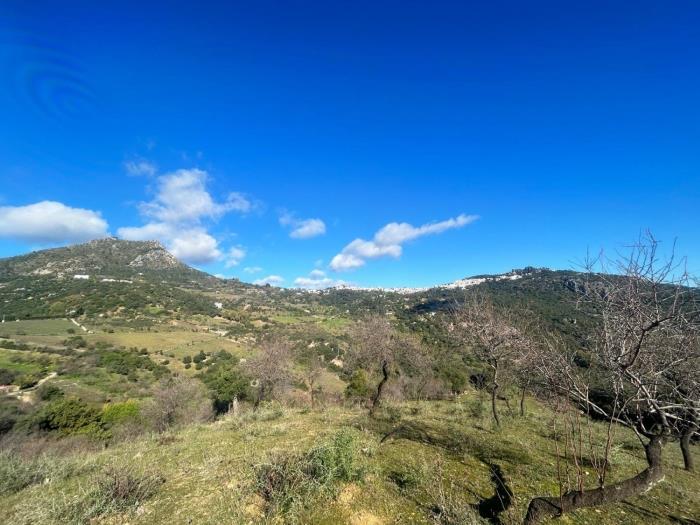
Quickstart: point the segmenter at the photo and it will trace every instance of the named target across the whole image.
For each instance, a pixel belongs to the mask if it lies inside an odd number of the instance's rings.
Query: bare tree
[[[353,368],[361,368],[379,378],[376,388],[371,400],[370,415],[374,415],[383,402],[387,385],[391,378],[398,374],[403,366],[407,366],[412,360],[421,347],[413,338],[397,331],[385,317],[377,315],[365,318],[351,328],[351,343],[346,355],[347,363]]]
[[[698,310],[696,289],[691,288],[682,263],[672,256],[663,261],[658,253],[658,243],[650,234],[629,248],[629,252],[610,263],[602,257],[588,264],[588,280],[580,287],[581,297],[598,315],[598,328],[593,339],[590,368],[583,368],[577,365],[570,352],[556,344],[544,346],[539,357],[539,372],[551,390],[590,414],[607,419],[611,423],[623,425],[633,430],[643,446],[648,467],[632,478],[607,486],[605,476],[599,476],[597,488],[584,489],[583,482],[573,490],[561,491],[560,496],[535,498],[530,503],[525,521],[529,525],[581,508],[612,503],[649,490],[663,478],[662,449],[667,440],[680,437],[682,429],[693,428],[700,408],[697,393],[700,354],[697,335]],[[596,383],[607,391],[605,398],[595,396],[592,387],[594,374]]]
[[[159,432],[163,432],[169,428],[194,423],[209,421],[213,416],[212,402],[203,383],[195,379],[179,376],[164,379],[155,387],[152,400],[144,409],[144,417]]]
[[[309,393],[311,407],[316,408],[319,398],[322,394],[322,389],[319,383],[324,371],[324,364],[321,358],[318,354],[314,354],[309,361],[306,369],[303,374],[302,378]]]
[[[518,328],[512,311],[505,309],[498,310],[491,300],[483,296],[479,295],[471,298],[469,302],[453,309],[449,329],[459,342],[470,345],[478,358],[487,364],[491,369],[490,387],[492,412],[494,420],[498,427],[501,423],[497,405],[502,385],[502,377],[506,370],[528,353],[531,346],[531,342],[522,329]]]
[[[257,394],[254,406],[257,408],[261,402],[274,398],[287,386],[291,378],[292,357],[290,344],[285,340],[277,338],[267,338],[262,341],[258,349],[258,353],[247,361],[246,366],[247,373],[257,382]]]

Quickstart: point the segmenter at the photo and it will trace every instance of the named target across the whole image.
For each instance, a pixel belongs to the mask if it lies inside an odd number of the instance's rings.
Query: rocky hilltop
[[[51,276],[59,278],[72,278],[78,275],[91,275],[113,277],[125,277],[144,272],[156,272],[165,271],[169,273],[178,272],[194,277],[200,277],[204,275],[179,261],[157,241],[127,241],[111,237],[76,245],[34,252],[24,255],[0,260],[0,278],[8,278],[22,276]]]

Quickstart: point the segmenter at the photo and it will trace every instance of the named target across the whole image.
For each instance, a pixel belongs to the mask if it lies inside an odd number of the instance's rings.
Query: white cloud
[[[348,285],[346,281],[332,279],[326,276],[325,272],[317,269],[311,271],[307,277],[299,277],[294,280],[295,287],[309,289],[323,289],[336,286],[344,285]]]
[[[228,210],[236,211],[242,213],[247,213],[252,210],[254,206],[252,202],[248,199],[241,193],[237,192],[233,192],[228,195],[226,205]]]
[[[179,259],[196,264],[206,264],[218,260],[223,256],[218,246],[218,241],[212,236],[202,229],[194,228],[194,229],[182,231],[168,241],[168,247],[172,254]]]
[[[158,178],[158,192],[152,201],[140,204],[140,208],[144,216],[167,223],[198,222],[206,218],[217,218],[229,211],[240,211],[250,205],[242,195],[236,193],[231,194],[226,202],[222,203],[216,202],[206,188],[208,176],[205,171],[197,169],[181,169]]]
[[[417,227],[407,223],[389,223],[375,233],[372,241],[357,238],[350,243],[330,261],[330,267],[336,271],[345,271],[354,269],[364,266],[367,260],[382,257],[388,257],[399,258],[402,253],[402,244],[426,235],[438,234],[450,229],[459,228],[478,220],[478,216],[462,214],[456,217],[439,222],[430,223]]]
[[[160,240],[165,240],[174,237],[176,230],[170,225],[163,223],[150,223],[139,227],[122,227],[117,230],[118,236],[124,239],[129,240],[139,241],[159,239]]]
[[[275,286],[280,284],[285,281],[281,276],[277,275],[269,275],[269,276],[253,281],[253,284],[258,285],[265,285],[270,284]]]
[[[149,176],[154,176],[157,171],[156,165],[151,162],[144,160],[135,160],[131,161],[124,162],[124,168],[128,175],[136,176],[140,176],[144,175]]]
[[[70,207],[56,201],[42,201],[24,206],[6,206],[0,207],[0,237],[16,239],[22,241],[43,243],[80,242],[108,236],[108,224],[102,217],[100,213],[92,210]]]
[[[296,218],[292,213],[285,212],[280,216],[279,221],[282,226],[287,226],[291,228],[289,236],[295,239],[306,239],[322,235],[326,233],[326,226],[323,220],[317,218],[301,219]]]
[[[326,230],[325,223],[319,219],[307,219],[299,222],[295,228],[290,233],[290,238],[301,239],[305,239],[314,237],[325,234]]]
[[[246,255],[246,251],[243,247],[239,245],[230,248],[226,255],[226,259],[225,264],[226,268],[237,266]]]
[[[261,267],[257,266],[253,266],[251,267],[247,267],[243,268],[243,272],[250,274],[260,273],[264,269]]]
[[[218,241],[203,228],[197,227],[180,228],[166,223],[149,223],[140,227],[124,227],[118,229],[118,237],[129,240],[149,240],[158,239],[165,243],[169,251],[177,258],[195,264],[206,264],[220,259],[223,255],[218,245]]]
[[[182,169],[158,177],[156,194],[152,200],[140,204],[139,208],[142,214],[149,222],[140,227],[123,227],[118,230],[118,235],[123,238],[133,240],[160,239],[175,256],[189,263],[202,264],[224,259],[226,267],[238,265],[245,255],[245,249],[240,246],[231,247],[225,254],[221,248],[219,242],[202,224],[205,220],[216,220],[226,213],[233,211],[244,213],[251,210],[253,206],[242,194],[236,192],[230,193],[224,202],[217,202],[207,190],[208,173],[198,169]]]

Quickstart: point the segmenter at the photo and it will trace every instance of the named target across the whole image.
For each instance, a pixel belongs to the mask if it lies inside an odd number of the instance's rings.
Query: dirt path
[[[85,326],[81,324],[73,318],[70,318],[70,320],[75,326],[79,327],[82,331],[87,332],[88,332],[88,330]]]
[[[21,390],[19,389],[6,393],[10,397],[14,397],[23,402],[30,402],[32,395],[41,385],[57,376],[57,372],[51,372],[45,377],[41,379],[33,386],[29,388]]]

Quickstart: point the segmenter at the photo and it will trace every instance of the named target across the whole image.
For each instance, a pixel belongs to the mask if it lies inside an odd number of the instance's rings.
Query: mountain
[[[478,275],[431,288],[334,288],[318,291],[297,290],[247,284],[234,279],[223,280],[192,268],[178,260],[156,241],[130,241],[108,238],[72,246],[40,251],[0,260],[0,315],[18,319],[56,317],[75,315],[163,319],[194,315],[226,318],[252,326],[257,322],[270,323],[270,316],[308,316],[310,312],[321,318],[359,317],[371,312],[392,315],[408,328],[423,326],[429,332],[434,316],[465,300],[470,293],[481,291],[490,295],[499,304],[529,312],[539,325],[568,334],[572,340],[580,340],[587,318],[577,307],[575,289],[581,278],[576,272],[526,268],[499,275]]]
[[[97,315],[123,310],[125,316],[136,316],[148,311],[195,313],[214,315],[218,312],[213,300],[202,293],[217,288],[221,280],[182,263],[156,241],[129,241],[107,238],[71,246],[37,251],[27,254],[0,260],[0,315],[22,319],[28,318],[59,317],[83,313]],[[228,286],[236,286],[241,283],[232,283]]]
[[[74,276],[93,276],[97,278],[123,278],[157,274],[161,277],[165,276],[183,279],[198,280],[207,279],[209,276],[190,267],[179,261],[157,241],[129,241],[112,238],[106,238],[66,247],[36,251],[28,254],[0,260],[0,280],[23,276],[50,276],[56,278],[77,278]]]

